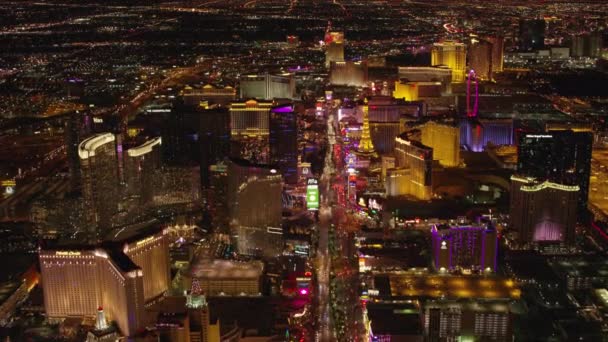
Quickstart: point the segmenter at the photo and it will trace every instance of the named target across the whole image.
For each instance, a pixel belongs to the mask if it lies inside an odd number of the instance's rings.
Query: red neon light
[[[478,80],[476,76],[476,74],[474,70],[470,70],[469,75],[467,79],[467,92],[466,96],[467,114],[468,117],[477,117],[478,109],[478,99],[479,95],[478,90]],[[470,105],[471,87],[471,79],[474,78],[475,82],[475,101],[473,110],[471,111]]]
[[[606,240],[608,240],[608,234],[607,234],[598,226],[593,222],[591,224],[592,228],[593,228]]]

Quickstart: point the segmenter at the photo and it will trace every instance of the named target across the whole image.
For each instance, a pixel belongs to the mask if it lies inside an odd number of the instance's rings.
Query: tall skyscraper
[[[468,47],[468,51],[467,55],[468,59],[468,68],[474,70],[479,80],[486,81],[492,79],[493,64],[492,51],[492,44],[484,40],[476,37],[470,39],[470,43]]]
[[[381,154],[389,153],[393,151],[395,146],[395,137],[399,135],[401,128],[401,113],[405,111],[404,101],[396,100],[389,96],[376,96],[369,99],[368,108],[370,131],[372,142],[376,151]]]
[[[247,255],[254,255],[275,256],[282,251],[283,243],[281,223],[282,219],[282,177],[277,169],[264,165],[256,165],[243,160],[231,160],[228,167],[228,201],[230,213],[230,221],[232,233],[236,241],[239,253]]]
[[[119,241],[122,246],[123,253],[136,265],[140,268],[143,273],[143,297],[146,302],[153,300],[164,294],[169,289],[171,280],[169,252],[169,248],[170,238],[167,230],[162,229],[152,233],[144,232],[133,235]]]
[[[492,44],[492,73],[499,72],[503,72],[504,52],[504,38],[499,36],[486,37],[486,40]]]
[[[278,167],[286,183],[291,184],[296,184],[298,180],[297,168],[298,158],[297,129],[297,124],[296,115],[292,104],[286,104],[274,107],[270,110],[270,125],[269,134],[270,156],[270,164]]]
[[[219,162],[228,157],[230,153],[230,114],[227,108],[214,108],[198,111],[199,119],[199,133],[200,163],[201,185],[204,188],[208,188],[211,184],[209,168]]]
[[[521,19],[519,23],[519,46],[520,50],[526,51],[542,49],[544,46],[545,32],[546,24],[544,20],[540,19]]]
[[[578,194],[578,204],[579,216],[586,212],[589,190],[589,184],[591,172],[591,163],[593,136],[592,132],[576,132],[569,130],[553,131],[537,134],[522,134],[519,139],[518,154],[518,172],[523,175],[537,178],[541,180],[548,180],[559,184],[579,186],[580,190]]]
[[[80,143],[78,151],[81,166],[82,188],[85,212],[84,214],[90,224],[89,234],[89,238],[97,240],[103,236],[103,234],[109,230],[112,216],[116,213],[118,208],[117,204],[119,199],[118,186],[117,161],[115,141],[114,135],[110,133],[103,133],[92,136]]]
[[[295,80],[292,74],[287,73],[279,75],[272,75],[268,73],[263,74],[254,74],[242,75],[240,78],[240,98],[245,99],[272,100],[276,98],[291,99],[295,96]]]
[[[409,173],[400,181],[406,184],[400,184],[401,191],[401,195],[409,195],[421,200],[430,200],[432,197],[432,172],[433,152],[432,148],[426,146],[416,141],[409,141],[406,136],[395,137],[396,144],[395,151],[396,167],[409,169]]]
[[[80,161],[78,153],[78,147],[84,134],[86,133],[84,129],[84,114],[78,111],[75,111],[67,115],[64,134],[64,139],[66,147],[66,151],[69,174],[69,179],[70,191],[76,191],[80,186]]]
[[[572,245],[575,239],[575,228],[577,212],[577,202],[580,188],[576,185],[565,185],[547,181],[543,182],[531,177],[512,176],[511,180],[510,215],[511,227],[516,233],[516,242],[522,246],[527,246],[540,242],[554,242]]]
[[[143,274],[141,269],[132,262],[121,251],[109,251],[98,248],[72,250],[40,250],[40,266],[42,279],[45,311],[47,316],[52,319],[59,319],[69,317],[93,318],[97,315],[99,306],[103,308],[108,320],[116,322],[119,329],[126,336],[133,336],[139,328],[143,328],[145,323],[144,310]]]
[[[329,68],[332,62],[344,62],[344,32],[328,32],[325,37],[326,51],[325,67]]]
[[[144,206],[150,204],[153,200],[154,190],[158,185],[158,173],[162,164],[161,157],[161,138],[157,137],[149,140],[141,145],[128,149],[125,158],[125,179],[127,187],[127,192],[129,196],[135,196],[140,198],[140,204]]]
[[[602,54],[603,44],[603,37],[601,32],[594,32],[590,33],[571,36],[571,55],[574,57],[583,57],[600,58]]]
[[[459,127],[444,123],[430,121],[418,127],[421,129],[421,141],[423,145],[431,147],[433,150],[433,156],[435,160],[438,160],[441,165],[447,167],[456,167],[460,165],[460,131]]]
[[[162,140],[163,163],[173,166],[194,166],[198,163],[199,151],[198,143],[199,119],[199,114],[193,107],[180,102],[176,101],[172,109],[165,112],[158,113],[161,117],[161,126],[160,133]]]
[[[274,102],[250,100],[244,102],[233,102],[230,107],[231,150],[231,155],[234,157],[248,160],[254,163],[269,163],[269,126],[270,110],[274,104]]]
[[[481,226],[458,226],[454,227],[442,226],[434,226],[431,228],[432,240],[432,244],[435,266],[437,270],[449,271],[465,269],[488,272],[496,272],[497,242],[497,234],[495,229],[491,227]]]
[[[121,332],[127,336],[132,336],[146,324],[144,304],[158,298],[169,289],[170,284],[169,241],[168,230],[158,227],[133,225],[122,228],[112,235],[112,239],[105,241],[100,245],[66,249],[46,249],[40,251],[39,256],[45,310],[48,318],[57,319],[69,317],[93,318],[100,314],[98,308],[102,307],[108,321],[115,321]]]
[[[452,70],[452,82],[457,83],[461,83],[465,81],[466,65],[466,46],[462,43],[451,41],[443,41],[445,42],[434,43],[431,52],[431,66],[437,66],[444,65],[448,67]]]

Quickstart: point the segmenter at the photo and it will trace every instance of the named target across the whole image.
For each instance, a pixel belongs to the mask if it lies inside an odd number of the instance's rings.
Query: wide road
[[[316,292],[318,297],[317,318],[315,340],[320,342],[335,341],[335,333],[330,310],[330,281],[329,276],[331,267],[329,253],[329,231],[332,220],[332,206],[335,205],[335,195],[330,185],[332,176],[335,172],[332,152],[335,141],[334,132],[334,113],[330,112],[327,123],[329,127],[327,131],[329,144],[327,150],[323,171],[320,182],[320,189],[321,201],[319,211],[319,221],[317,226],[319,230],[319,237],[317,249],[317,285],[318,287]]]

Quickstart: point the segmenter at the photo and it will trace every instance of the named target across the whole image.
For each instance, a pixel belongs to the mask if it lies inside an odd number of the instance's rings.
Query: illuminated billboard
[[[318,183],[316,179],[312,178],[310,178],[307,182],[306,199],[307,205],[307,209],[310,210],[318,210],[319,206],[319,196]]]

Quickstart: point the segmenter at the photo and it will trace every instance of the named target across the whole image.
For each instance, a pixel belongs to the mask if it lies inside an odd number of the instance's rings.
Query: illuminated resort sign
[[[81,254],[81,252],[75,251],[56,251],[55,255],[60,256],[80,256]]]
[[[318,210],[319,206],[319,196],[318,183],[316,179],[312,178],[310,178],[307,182],[306,199],[307,205],[307,209],[310,210]]]
[[[149,242],[153,240],[154,240],[155,237],[154,236],[150,236],[142,240],[136,242],[136,246],[139,246]]]

